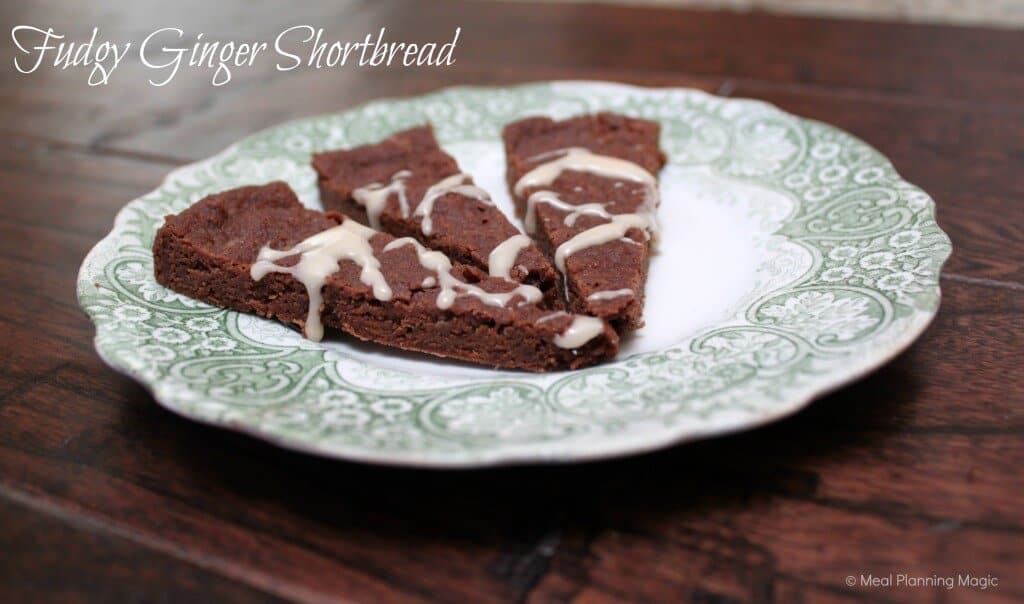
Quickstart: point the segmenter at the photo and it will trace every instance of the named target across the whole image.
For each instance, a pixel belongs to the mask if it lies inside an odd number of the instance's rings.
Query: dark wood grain
[[[247,588],[199,566],[156,551],[147,544],[134,542],[134,538],[110,533],[78,516],[66,516],[63,510],[34,508],[32,500],[9,500],[0,492],[0,516],[19,520],[0,524],[0,582],[6,602],[38,602],[52,599],[67,602],[127,602],[160,601],[176,602],[206,600],[258,602],[280,601],[259,591]]]
[[[97,6],[46,1],[0,8],[5,22],[50,22],[79,35],[97,22],[113,37],[136,38],[169,20],[222,37],[267,38],[289,23],[320,22],[337,39],[386,24],[395,36],[426,39],[460,24],[465,40],[457,65],[446,71],[349,70],[284,74],[257,68],[222,90],[210,88],[205,76],[185,77],[158,93],[144,85],[140,65],[128,65],[108,88],[86,89],[79,74],[53,72],[39,78],[0,71],[0,324],[0,600],[334,601],[823,602],[875,601],[1010,602],[1024,600],[1024,477],[1024,378],[1020,369],[1024,337],[1024,193],[1019,176],[1024,168],[1024,86],[1020,32],[653,9],[437,2],[294,3],[284,20],[277,2],[160,4],[114,17]],[[931,193],[956,248],[943,277],[943,309],[919,342],[875,374],[822,399],[794,417],[755,431],[627,459],[585,465],[458,472],[423,472],[334,462],[283,451],[245,437],[188,422],[160,408],[140,386],[106,368],[91,348],[92,327],[73,300],[78,264],[126,201],[150,190],[179,162],[205,156],[246,134],[288,118],[341,109],[380,95],[415,94],[453,83],[500,84],[547,78],[607,78],[652,85],[684,85],[775,102],[785,109],[844,127],[885,152],[905,176]],[[846,575],[890,571],[927,575],[966,571],[1001,577],[997,590],[848,589]]]

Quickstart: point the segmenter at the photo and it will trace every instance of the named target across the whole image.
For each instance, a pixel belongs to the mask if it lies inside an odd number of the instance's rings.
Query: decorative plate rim
[[[719,421],[713,425],[694,429],[666,426],[660,429],[599,436],[598,442],[567,449],[562,441],[507,443],[466,452],[412,450],[387,452],[358,446],[348,446],[296,437],[242,420],[204,415],[186,409],[161,390],[160,382],[115,356],[102,339],[108,324],[87,306],[87,297],[99,288],[90,271],[97,258],[121,236],[134,205],[169,187],[171,183],[187,174],[237,154],[238,150],[269,134],[348,115],[391,103],[412,103],[459,95],[515,93],[558,88],[588,88],[637,94],[677,93],[728,105],[757,107],[774,114],[832,131],[873,153],[900,183],[910,186],[881,152],[851,134],[823,122],[790,114],[770,103],[755,99],[722,97],[697,89],[674,87],[648,87],[592,80],[558,80],[526,83],[512,86],[486,86],[464,85],[443,88],[419,95],[375,99],[335,113],[292,119],[254,133],[205,158],[172,169],[156,189],[127,203],[116,215],[111,230],[91,248],[83,260],[77,278],[77,301],[95,325],[94,347],[106,365],[141,384],[159,405],[175,414],[200,423],[243,433],[286,449],[328,458],[379,465],[445,469],[472,468],[511,465],[588,462],[628,455],[641,454],[688,442],[757,428],[792,415],[824,395],[841,388],[880,368],[908,348],[925,330],[937,314],[941,300],[940,273],[952,252],[952,244],[935,219],[936,205],[931,196],[921,190],[923,211],[941,237],[933,247],[934,278],[931,307],[916,307],[898,332],[885,343],[862,352],[843,366],[843,372],[828,371],[796,388],[766,411]],[[761,303],[783,292],[784,287],[771,289],[760,297]],[[799,287],[799,283],[789,283],[787,288]],[[497,382],[508,381],[498,376]]]

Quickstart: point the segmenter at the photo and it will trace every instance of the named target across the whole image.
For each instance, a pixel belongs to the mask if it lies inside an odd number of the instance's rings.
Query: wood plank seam
[[[942,279],[946,279],[974,286],[1000,288],[1016,291],[1024,292],[1024,283],[1013,281],[1007,281],[974,277],[953,273],[942,272],[940,276]]]
[[[336,603],[338,599],[291,583],[286,584],[281,580],[272,578],[225,559],[200,553],[196,556],[186,548],[178,546],[173,542],[126,529],[80,510],[73,512],[46,497],[17,489],[0,480],[0,497],[61,520],[81,529],[124,539],[141,547],[161,553],[276,597],[287,599],[299,599],[306,602]]]
[[[435,595],[407,582],[397,586],[393,573],[377,565],[368,565],[365,560],[355,560],[343,558],[319,545],[296,535],[274,530],[275,526],[262,526],[234,517],[228,518],[197,505],[192,501],[160,488],[155,484],[135,480],[127,476],[111,472],[103,466],[95,465],[90,457],[67,456],[23,448],[0,442],[0,450],[7,449],[31,457],[88,469],[102,476],[125,483],[155,496],[169,500],[199,514],[254,534],[263,535],[323,558],[343,563],[352,571],[411,595],[416,595],[429,600]],[[265,578],[258,570],[240,566],[238,571],[230,570],[238,567],[229,559],[217,558],[212,565],[200,564],[201,553],[198,557],[193,556],[187,548],[174,548],[173,542],[161,539],[159,535],[132,531],[117,525],[115,519],[106,519],[93,513],[93,520],[118,535],[138,535],[140,539],[133,542],[193,563],[211,571],[284,598],[296,599],[296,595],[265,588],[262,581],[249,581],[245,577],[253,576]],[[336,602],[337,598],[315,593],[313,598],[298,598],[310,602]],[[55,499],[40,493],[34,495],[58,510],[64,508]],[[70,392],[98,402],[110,402],[84,392]],[[12,484],[7,484],[6,488],[29,494]],[[0,476],[0,496],[5,488],[4,477]],[[157,406],[160,412],[173,415],[170,411]],[[55,383],[56,389],[69,390]],[[88,515],[88,511],[80,509],[81,513]],[[299,587],[301,593],[310,591]]]
[[[746,86],[772,92],[788,92],[810,96],[821,96],[902,106],[920,107],[927,109],[937,109],[954,110],[975,113],[994,113],[1002,115],[1018,115],[1024,113],[1024,104],[997,103],[980,101],[976,99],[969,102],[932,97],[926,97],[889,91],[883,89],[863,88],[800,82],[783,82],[747,77],[733,77],[726,81],[732,81],[732,87]],[[699,76],[689,74],[694,78]]]
[[[95,155],[141,161],[176,166],[180,166],[196,161],[192,159],[176,157],[146,152],[113,148],[105,145],[85,144],[28,133],[8,130],[0,130],[0,135],[9,139],[14,139],[15,145],[20,141],[28,143],[34,143],[53,150],[72,152],[85,155]]]
[[[24,221],[8,217],[0,218],[0,225],[23,229],[36,229],[61,236],[71,236],[91,240],[93,245],[103,237],[92,230],[86,230],[50,224],[45,222]],[[15,256],[5,255],[5,259],[17,260],[38,266],[54,267],[51,262],[36,262],[23,258],[19,258]],[[114,215],[110,216],[110,229],[114,227]]]

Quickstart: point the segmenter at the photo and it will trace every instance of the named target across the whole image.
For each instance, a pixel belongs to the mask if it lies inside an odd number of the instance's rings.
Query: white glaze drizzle
[[[655,176],[639,165],[621,158],[596,154],[582,147],[571,147],[543,153],[529,158],[534,161],[557,155],[553,160],[547,161],[535,167],[521,177],[514,186],[514,193],[521,196],[526,189],[547,186],[554,182],[562,172],[567,170],[590,173],[605,177],[640,182],[650,189],[657,191],[657,181]]]
[[[576,349],[584,345],[595,337],[603,332],[605,323],[601,319],[586,315],[570,314],[564,311],[555,311],[536,320],[535,324],[541,324],[562,317],[571,317],[572,321],[567,328],[553,338],[553,343],[560,348],[569,349]]]
[[[475,297],[486,305],[504,308],[516,295],[523,299],[521,304],[539,302],[542,298],[542,292],[537,288],[529,285],[521,284],[509,291],[497,293],[489,292],[473,284],[466,283],[451,274],[452,265],[450,259],[441,252],[429,250],[414,238],[404,237],[394,240],[385,246],[384,251],[389,251],[405,245],[412,245],[415,249],[422,267],[436,274],[437,284],[441,290],[437,297],[436,304],[439,309],[449,309],[458,295],[467,295]]]
[[[365,208],[369,224],[374,229],[380,230],[380,216],[385,208],[387,201],[392,193],[397,193],[401,213],[403,218],[409,217],[409,209],[405,186],[405,181],[413,174],[407,170],[401,170],[392,175],[389,184],[373,183],[353,190],[352,195],[353,199]]]
[[[480,188],[466,182],[471,176],[462,172],[445,178],[431,186],[426,192],[422,200],[414,211],[414,215],[422,217],[421,228],[422,233],[428,236],[433,233],[432,218],[432,213],[435,202],[441,197],[450,193],[458,194],[478,201],[487,205],[493,205],[487,192]]]
[[[525,235],[517,234],[508,238],[493,249],[489,255],[488,263],[489,275],[511,280],[511,270],[520,252],[531,244],[531,239]]]
[[[391,300],[392,291],[380,270],[380,262],[375,256],[369,239],[377,232],[350,219],[339,225],[311,236],[287,250],[276,250],[264,245],[250,271],[251,277],[258,282],[271,272],[289,274],[305,286],[309,300],[309,304],[304,332],[308,340],[319,341],[323,336],[323,327],[320,315],[320,308],[323,302],[322,289],[328,276],[336,272],[341,259],[353,261],[362,269],[360,277],[361,282],[372,288],[374,297],[382,301]],[[279,266],[276,261],[299,254],[299,261],[291,266]]]
[[[535,324],[541,324],[555,319],[560,317],[564,317],[571,316],[568,312],[562,311],[555,311],[540,318],[535,321]]]
[[[613,299],[628,296],[630,297],[635,296],[634,290],[627,288],[622,289],[600,291],[590,294],[587,298],[588,301],[597,301]]]
[[[604,331],[604,322],[599,318],[583,315],[573,315],[573,321],[566,330],[556,336],[553,340],[556,346],[567,349],[576,349],[584,345],[598,335]]]
[[[555,263],[558,269],[564,274],[566,270],[566,259],[573,254],[583,249],[607,243],[623,237],[629,230],[634,228],[643,230],[649,237],[649,232],[652,227],[652,221],[648,213],[615,214],[609,222],[598,225],[580,233],[560,245],[555,251]]]
[[[605,208],[605,204],[597,203],[590,203],[575,205],[564,201],[554,191],[542,190],[531,194],[527,200],[527,210],[524,219],[524,227],[529,234],[536,231],[536,205],[542,203],[552,206],[567,213],[563,221],[566,226],[573,226],[581,215],[595,215],[609,220],[612,216]]]

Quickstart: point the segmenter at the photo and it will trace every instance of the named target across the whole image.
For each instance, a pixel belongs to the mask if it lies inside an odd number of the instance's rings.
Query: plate
[[[907,347],[929,323],[940,305],[939,272],[952,247],[936,223],[932,198],[900,177],[886,158],[859,139],[828,125],[796,117],[763,102],[721,98],[691,89],[635,87],[601,82],[554,82],[505,88],[458,87],[410,99],[380,100],[345,112],[287,123],[247,138],[215,156],[173,171],[158,189],[129,203],[117,216],[113,230],[86,256],[78,280],[78,300],[96,325],[95,348],[107,363],[144,384],[161,405],[188,418],[248,433],[289,448],[336,458],[397,465],[461,467],[530,462],[572,462],[639,452],[757,426],[794,412],[816,397],[871,371]],[[669,162],[662,175],[661,244],[651,264],[645,329],[626,339],[616,361],[581,371],[537,375],[483,369],[358,343],[342,336],[316,344],[273,322],[217,308],[183,297],[156,284],[152,272],[151,240],[167,214],[176,213],[208,194],[241,185],[286,179],[309,207],[320,207],[310,153],[376,141],[398,130],[431,121],[443,146],[510,213],[500,132],[504,123],[539,113],[560,118],[603,109],[659,121]]]

